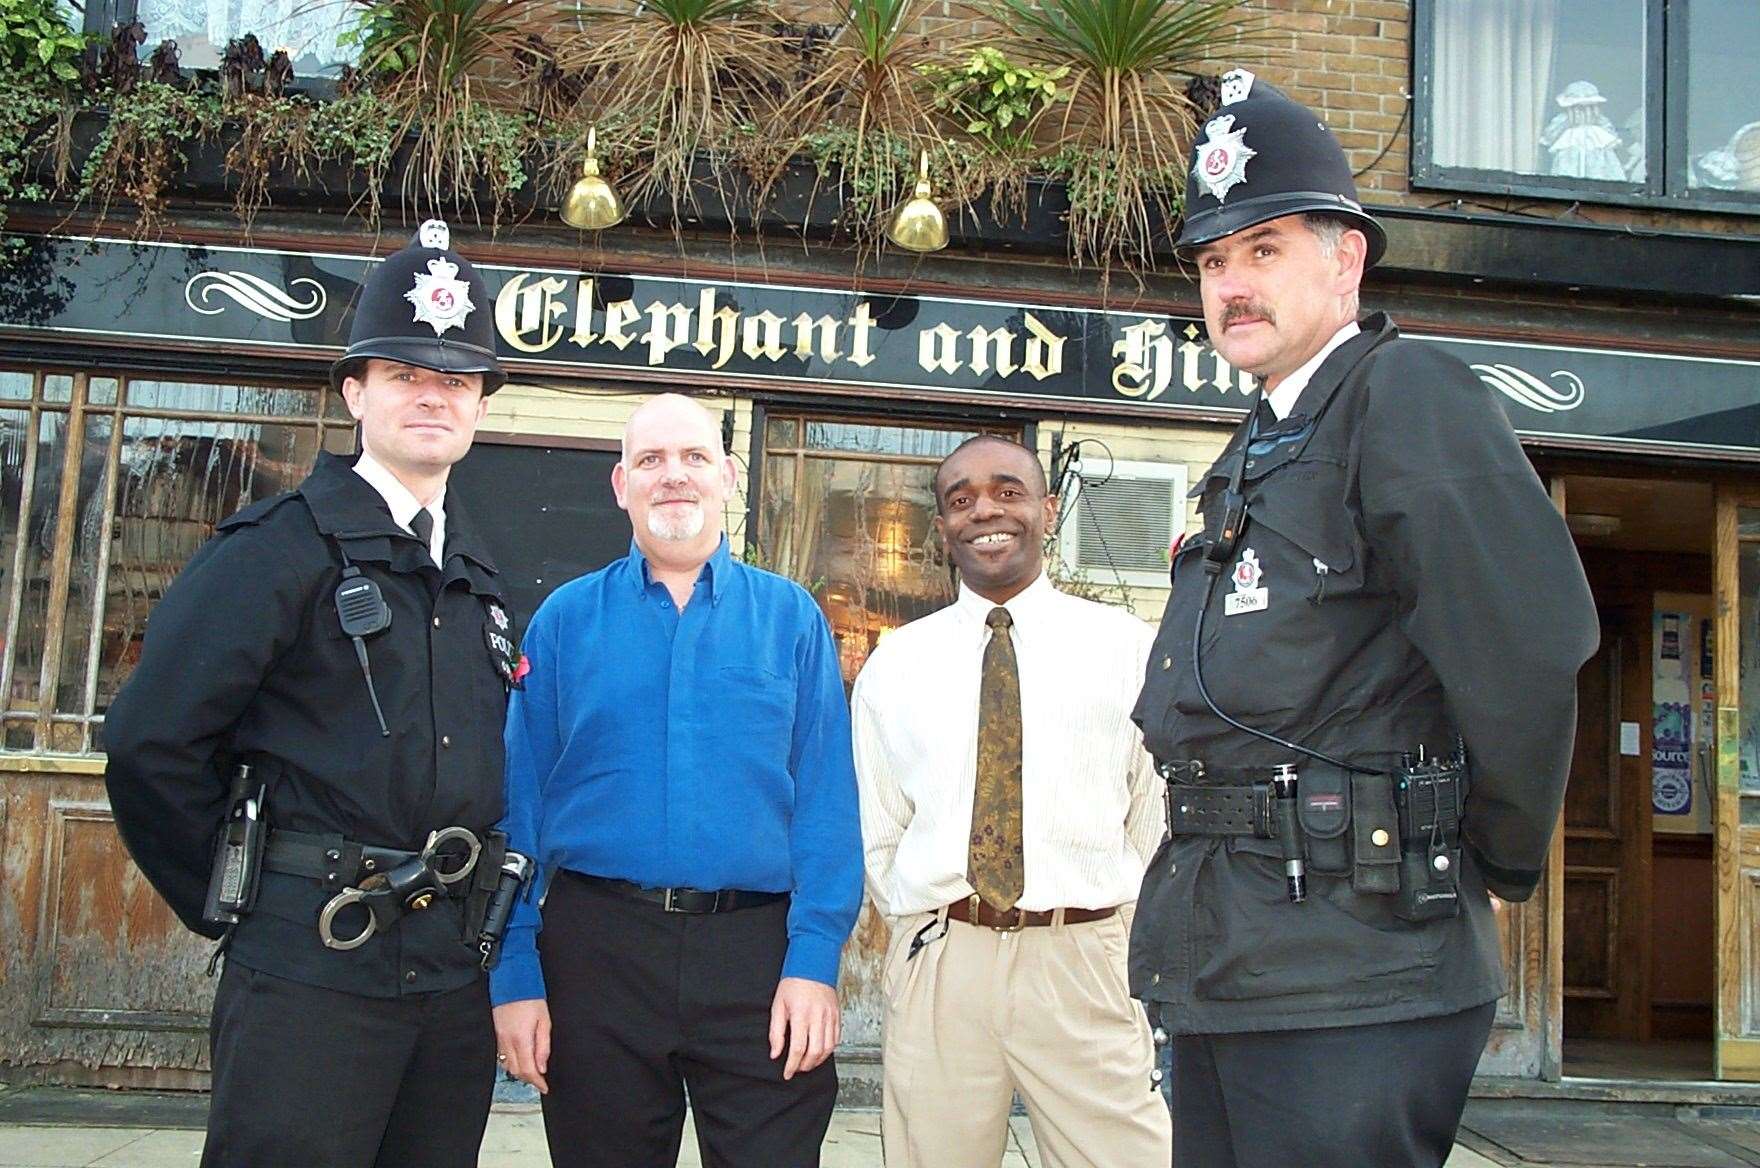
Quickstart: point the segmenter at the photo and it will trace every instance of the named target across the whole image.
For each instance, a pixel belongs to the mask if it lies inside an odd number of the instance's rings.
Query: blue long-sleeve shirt
[[[786,579],[732,560],[725,538],[705,568],[682,615],[633,542],[629,556],[560,588],[539,607],[523,639],[530,671],[511,699],[506,730],[506,830],[510,847],[536,859],[546,877],[559,868],[651,886],[789,892],[788,949],[781,974],[835,985],[839,955],[858,915],[862,885],[862,854],[848,714],[833,640],[821,611],[804,589]],[[494,1004],[545,996],[535,941],[542,922],[537,895],[518,902],[490,986]]]

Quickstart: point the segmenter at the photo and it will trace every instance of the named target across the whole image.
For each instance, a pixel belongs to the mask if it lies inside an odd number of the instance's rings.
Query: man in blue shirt
[[[508,709],[506,830],[511,848],[535,856],[548,879],[548,896],[519,903],[490,985],[502,1064],[541,1091],[551,1159],[560,1168],[640,1168],[677,1161],[688,1088],[704,1162],[740,1168],[816,1167],[838,1085],[831,1056],[841,1033],[835,986],[840,952],[856,919],[861,895],[861,843],[847,709],[834,642],[818,606],[799,585],[732,559],[721,515],[736,472],[708,412],[685,397],[665,394],[644,404],[629,421],[612,486],[635,531],[629,556],[558,589],[536,612],[523,643],[530,670]]]

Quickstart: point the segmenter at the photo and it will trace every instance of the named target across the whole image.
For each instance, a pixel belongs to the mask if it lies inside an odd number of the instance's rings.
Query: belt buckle
[[[669,913],[682,912],[682,909],[675,907],[675,895],[678,890],[672,887],[669,887],[664,890],[663,905],[663,911]]]

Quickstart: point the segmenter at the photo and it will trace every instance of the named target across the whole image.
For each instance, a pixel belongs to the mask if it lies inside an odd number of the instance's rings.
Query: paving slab
[[[1760,1161],[1703,1126],[1698,1130],[1678,1120],[1675,1108],[1665,1105],[1631,1105],[1550,1101],[1477,1099],[1469,1101],[1463,1124],[1479,1152],[1505,1165],[1552,1165],[1591,1168],[1751,1168]]]
[[[152,1134],[150,1129],[45,1127],[8,1126],[0,1129],[0,1166],[7,1168],[83,1168]]]

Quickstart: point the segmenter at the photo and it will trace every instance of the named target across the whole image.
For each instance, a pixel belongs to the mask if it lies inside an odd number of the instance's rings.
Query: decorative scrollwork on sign
[[[1522,406],[1541,413],[1563,412],[1575,409],[1585,401],[1585,385],[1581,378],[1567,370],[1555,370],[1550,377],[1561,382],[1557,386],[1513,365],[1495,363],[1491,364],[1474,364],[1470,367],[1487,384]]]
[[[185,299],[191,309],[204,315],[216,315],[225,310],[226,304],[213,304],[214,295],[220,295],[266,318],[284,323],[316,317],[324,310],[327,300],[325,289],[315,280],[304,277],[293,280],[291,290],[285,290],[257,276],[241,271],[218,272],[210,271],[197,274],[186,283]],[[302,300],[295,295],[302,285],[309,286],[309,296]]]

